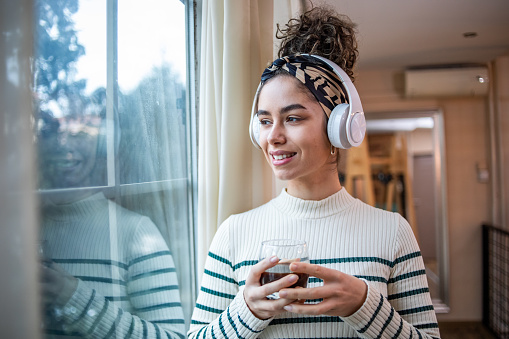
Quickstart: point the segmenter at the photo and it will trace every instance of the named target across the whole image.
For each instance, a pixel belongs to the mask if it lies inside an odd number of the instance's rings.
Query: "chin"
[[[287,181],[294,179],[295,177],[294,175],[290,173],[285,173],[273,171],[275,176],[278,180]]]

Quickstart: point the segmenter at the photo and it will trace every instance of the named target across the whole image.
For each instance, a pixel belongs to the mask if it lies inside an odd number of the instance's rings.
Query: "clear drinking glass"
[[[263,285],[280,279],[289,274],[296,274],[299,278],[297,282],[289,287],[306,287],[309,275],[302,273],[294,273],[290,271],[289,267],[292,262],[309,262],[308,248],[306,242],[301,240],[285,239],[274,239],[262,242],[260,250],[259,259],[260,261],[268,257],[276,256],[279,260],[278,264],[262,273],[260,280],[260,284]],[[278,299],[279,297],[278,292],[276,292],[266,297],[269,299]]]

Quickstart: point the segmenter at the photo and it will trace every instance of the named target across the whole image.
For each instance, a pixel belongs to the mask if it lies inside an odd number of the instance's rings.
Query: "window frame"
[[[199,39],[196,34],[199,24],[196,8],[201,8],[201,1],[191,0],[179,0],[185,7],[186,73],[186,100],[185,104],[186,116],[186,129],[185,134],[186,142],[187,176],[179,178],[139,183],[120,184],[120,178],[118,152],[115,146],[118,130],[118,122],[115,113],[119,105],[118,64],[118,0],[106,0],[106,60],[107,64],[106,87],[106,141],[107,181],[105,186],[96,186],[72,188],[48,189],[36,189],[36,196],[40,201],[60,194],[75,191],[99,193],[103,193],[105,197],[119,203],[123,196],[148,192],[168,191],[173,189],[174,185],[186,185],[188,211],[187,212],[188,219],[189,259],[189,277],[191,286],[189,286],[189,296],[181,294],[182,303],[187,328],[189,327],[191,315],[197,295],[197,286],[196,249],[195,236],[197,215],[196,211],[197,201],[197,160],[197,107],[196,92],[199,87],[196,75],[198,71],[197,50],[196,46],[199,46]],[[109,208],[114,218],[117,212],[115,208]],[[183,279],[179,273],[179,280]]]

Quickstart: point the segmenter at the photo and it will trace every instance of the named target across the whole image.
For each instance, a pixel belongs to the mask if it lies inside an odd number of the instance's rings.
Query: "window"
[[[35,0],[34,95],[34,134],[37,147],[41,222],[39,248],[43,260],[41,270],[43,310],[43,332],[49,337],[74,336],[100,338],[109,336],[123,338],[127,336],[156,338],[166,332],[169,337],[185,337],[194,301],[194,265],[192,251],[192,151],[190,100],[186,36],[187,2],[176,0],[66,0]]]

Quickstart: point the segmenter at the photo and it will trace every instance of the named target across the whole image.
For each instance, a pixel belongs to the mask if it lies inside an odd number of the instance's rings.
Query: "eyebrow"
[[[293,104],[286,106],[281,109],[279,113],[282,114],[286,113],[293,110],[300,109],[304,109],[306,108],[302,105],[297,103],[298,104]],[[264,110],[258,110],[258,111],[256,114],[260,116],[270,115],[270,113],[268,111]]]

